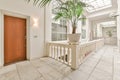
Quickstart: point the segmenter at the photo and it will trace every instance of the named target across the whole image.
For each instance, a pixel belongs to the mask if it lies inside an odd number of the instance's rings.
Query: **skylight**
[[[112,6],[112,4],[111,0],[81,0],[84,2],[90,5],[91,5],[91,7],[87,7],[87,10],[88,12],[92,12],[104,9]]]

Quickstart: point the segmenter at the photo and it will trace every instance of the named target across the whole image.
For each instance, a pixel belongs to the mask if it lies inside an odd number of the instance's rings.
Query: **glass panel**
[[[52,41],[58,41],[67,40],[67,26],[61,25],[63,23],[60,24],[56,23],[52,23]]]
[[[95,2],[90,3],[90,5],[91,5],[95,8],[97,8],[98,7],[97,2],[93,1]]]
[[[110,0],[104,0],[105,3],[103,4],[107,5],[112,4]]]
[[[52,34],[51,32],[52,36],[52,41],[58,41],[67,40],[67,30],[66,21],[62,19],[57,21],[53,20],[52,21]],[[59,6],[59,3],[55,0],[52,2],[52,19],[53,17],[54,19],[55,13],[58,11],[54,9],[58,6]]]
[[[105,6],[104,5],[104,1],[102,0],[98,0],[96,1],[98,6],[99,7]]]
[[[103,9],[107,8],[112,6],[112,4],[111,0],[81,0],[84,2],[88,4],[93,6],[95,8],[89,7],[87,7],[87,11],[90,12],[91,12]]]

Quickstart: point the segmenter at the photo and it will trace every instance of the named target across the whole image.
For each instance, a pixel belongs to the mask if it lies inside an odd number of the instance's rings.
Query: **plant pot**
[[[67,41],[71,44],[79,44],[80,42],[79,43],[80,37],[80,33],[75,33],[77,34],[68,34],[68,37],[69,41]]]

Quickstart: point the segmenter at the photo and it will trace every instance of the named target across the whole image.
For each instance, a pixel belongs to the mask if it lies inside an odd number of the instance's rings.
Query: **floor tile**
[[[16,70],[12,71],[11,71],[4,74],[0,75],[0,80],[20,80],[20,79]]]
[[[17,63],[16,66],[17,64],[17,69],[20,76],[20,79],[23,80],[38,80],[41,76],[39,72],[29,63],[31,62],[25,61],[23,62]]]
[[[68,66],[63,63],[62,63],[51,58],[46,57],[44,58],[36,59],[29,61],[24,61],[11,65],[0,68],[0,80],[120,80],[120,54],[117,50],[116,46],[104,46],[104,47],[99,50],[100,51],[95,51],[93,52],[85,58],[83,62],[77,70],[73,70]]]
[[[68,76],[71,80],[87,80],[87,79],[89,75],[89,74],[82,72],[78,70],[77,70],[73,72]]]

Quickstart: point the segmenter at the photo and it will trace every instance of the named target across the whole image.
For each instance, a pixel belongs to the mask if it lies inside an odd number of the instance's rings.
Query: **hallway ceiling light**
[[[87,7],[87,11],[89,12],[92,12],[104,9],[112,6],[112,1],[110,0],[80,0],[92,6],[94,7]]]

